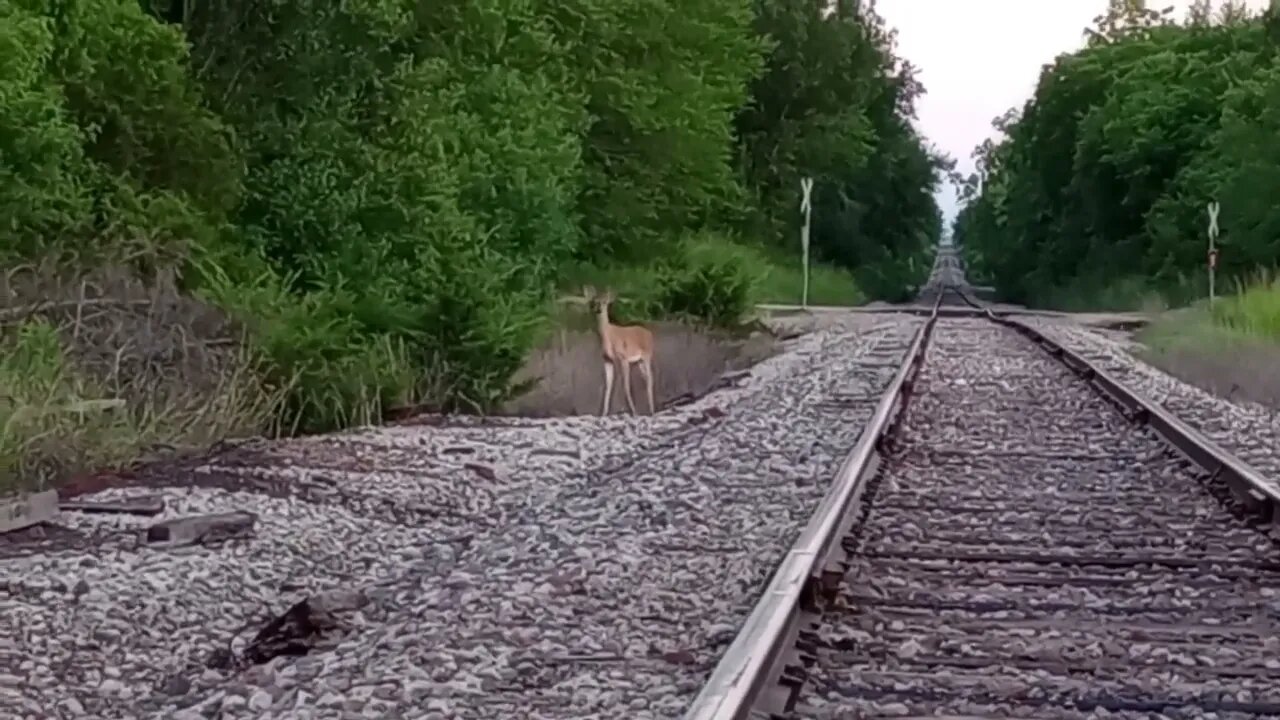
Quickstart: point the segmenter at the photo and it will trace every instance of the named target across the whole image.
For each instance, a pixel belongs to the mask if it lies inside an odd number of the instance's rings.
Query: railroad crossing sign
[[[1209,216],[1208,237],[1208,266],[1209,298],[1211,305],[1215,300],[1215,272],[1217,264],[1218,252],[1216,245],[1216,240],[1219,234],[1218,219],[1220,211],[1220,204],[1216,201],[1211,201],[1207,207]]]
[[[803,178],[801,181],[802,197],[800,209],[804,216],[801,235],[803,271],[802,298],[802,307],[807,307],[809,276],[810,223],[812,206],[811,197],[813,186],[813,178]]]

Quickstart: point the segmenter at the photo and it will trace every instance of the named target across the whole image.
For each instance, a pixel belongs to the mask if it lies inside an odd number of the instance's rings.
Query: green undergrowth
[[[41,489],[86,471],[115,469],[158,454],[202,447],[223,438],[264,431],[278,411],[280,395],[261,383],[248,355],[233,349],[207,378],[172,378],[167,388],[163,378],[149,377],[144,373],[118,370],[127,350],[117,353],[116,373],[97,371],[71,357],[57,327],[40,319],[23,322],[0,334],[0,496],[16,490]]]
[[[646,263],[606,264],[582,263],[571,268],[564,283],[564,294],[577,295],[584,286],[611,287],[620,295],[613,312],[619,322],[670,318],[720,328],[730,328],[749,316],[757,303],[799,304],[802,298],[803,276],[799,256],[788,258],[784,252],[717,235],[701,234],[687,239],[673,258]],[[809,304],[814,305],[854,306],[867,301],[850,272],[815,261],[810,268]]]
[[[1254,402],[1280,410],[1280,336],[1276,323],[1279,295],[1274,283],[1261,278],[1235,294],[1221,297],[1211,305],[1204,299],[1188,307],[1157,314],[1153,322],[1139,333],[1137,339],[1144,345],[1140,355],[1148,362],[1176,377],[1224,398]]]
[[[1145,278],[1131,277],[1104,282],[1079,279],[1072,284],[1043,292],[1035,306],[1068,312],[1135,311],[1158,313],[1181,309],[1171,315],[1179,326],[1186,326],[1187,339],[1234,336],[1270,341],[1280,340],[1280,276],[1273,272],[1259,271],[1246,279],[1226,282],[1226,293],[1221,291],[1213,304],[1208,303],[1207,279],[1181,277],[1176,282],[1157,284]]]
[[[1129,276],[1116,279],[1106,278],[1079,277],[1064,285],[1048,288],[1034,295],[1032,306],[1067,312],[1129,311],[1157,312],[1171,308],[1182,307],[1207,296],[1207,282],[1183,277],[1169,283],[1155,284],[1147,277]]]
[[[1222,298],[1213,305],[1211,315],[1215,325],[1253,337],[1273,342],[1280,342],[1280,275],[1272,272],[1258,274],[1251,282],[1239,285],[1236,293]]]
[[[1274,356],[1273,364],[1280,364],[1280,284],[1271,273],[1259,273],[1252,282],[1239,284],[1237,293],[1220,297],[1212,304],[1205,298],[1181,308],[1157,313],[1151,322],[1136,337],[1153,357],[1187,354],[1226,356],[1241,352]]]

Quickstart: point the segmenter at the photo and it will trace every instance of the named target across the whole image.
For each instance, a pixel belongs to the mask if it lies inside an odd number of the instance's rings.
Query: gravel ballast
[[[1047,353],[1016,333],[984,320],[939,320],[895,451],[864,497],[867,513],[846,542],[853,552],[838,602],[813,631],[817,657],[795,718],[998,717],[1057,720],[1174,718],[1232,720],[1278,716],[1280,707],[1280,543],[1235,513],[1223,486],[1180,458],[1147,427],[1130,423]]]
[[[157,517],[63,512],[57,526],[0,537],[0,716],[22,718],[629,718],[678,718],[755,600],[756,595],[858,435],[922,320],[900,316],[846,316],[794,341],[786,351],[756,366],[734,386],[655,417],[580,417],[548,420],[452,418],[281,443],[245,445],[197,466],[144,472],[133,483],[77,499],[114,499],[161,492],[167,508]],[[182,547],[148,545],[144,529],[157,522],[191,514],[252,512],[251,535]],[[304,637],[309,653],[254,662],[270,644],[257,636],[274,617],[303,625],[289,610],[306,599],[311,609],[334,606],[321,635]]]
[[[1271,478],[1280,478],[1280,413],[1255,403],[1228,401],[1180,380],[1136,358],[1131,352],[1137,345],[1116,335],[1080,326],[1067,319],[1019,318],[1022,322],[1042,332],[1045,336],[1097,364],[1129,387],[1159,403],[1189,425]]]

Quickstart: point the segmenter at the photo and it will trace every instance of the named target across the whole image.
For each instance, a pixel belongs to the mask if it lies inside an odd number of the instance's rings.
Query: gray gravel
[[[258,514],[255,536],[210,547],[159,550],[141,543],[139,532],[155,519],[66,513],[45,536],[0,544],[0,717],[189,718],[678,718],[855,439],[921,320],[898,316],[830,317],[825,330],[801,337],[731,388],[654,417],[454,420],[247,447],[140,487],[104,490],[98,499],[162,491],[169,507],[158,519],[243,509]],[[366,600],[309,654],[237,669],[234,664],[258,629],[302,598],[336,589],[356,591]]]
[[[1129,425],[1082,383],[1024,338],[983,320],[942,320],[936,328],[899,447],[867,497],[871,514],[855,532],[857,548],[842,591],[849,611],[826,613],[815,633],[821,648],[798,718],[924,717],[1097,718],[1260,718],[1280,715],[1280,544],[1238,519],[1213,496],[1222,489],[1175,456],[1145,427]]]
[[[1256,403],[1228,401],[1175,378],[1135,357],[1132,352],[1140,346],[1117,333],[1082,327],[1067,319],[1023,318],[1024,322],[1115,375],[1118,379],[1163,405],[1184,421],[1272,478],[1280,478],[1280,413]]]

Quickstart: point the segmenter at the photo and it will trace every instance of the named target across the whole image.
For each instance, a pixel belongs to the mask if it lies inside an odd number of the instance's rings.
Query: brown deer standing
[[[584,296],[597,318],[597,327],[601,342],[604,365],[604,394],[601,415],[608,413],[616,373],[621,373],[627,404],[632,414],[637,414],[631,391],[631,365],[638,365],[646,386],[650,415],[655,412],[652,365],[654,345],[653,335],[647,328],[640,326],[619,326],[611,323],[608,316],[609,305],[617,298],[611,290],[600,293],[588,286],[584,291]]]

